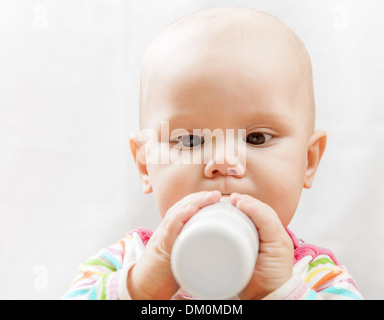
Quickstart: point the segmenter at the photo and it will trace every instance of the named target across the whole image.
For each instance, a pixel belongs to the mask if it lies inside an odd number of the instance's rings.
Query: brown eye
[[[200,145],[204,143],[204,137],[203,137],[196,135],[184,135],[186,136],[181,136],[177,138],[177,141],[182,144],[183,147],[188,148],[193,148]]]
[[[259,132],[251,132],[253,133],[249,133],[246,137],[246,142],[251,144],[254,145],[261,145],[269,141],[272,137],[271,135],[265,133]]]

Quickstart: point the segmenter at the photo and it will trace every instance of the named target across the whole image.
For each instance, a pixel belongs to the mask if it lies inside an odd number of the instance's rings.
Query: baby
[[[181,291],[173,276],[170,263],[172,247],[184,225],[199,209],[219,201],[222,195],[230,196],[231,203],[250,217],[258,231],[260,240],[258,257],[251,280],[236,299],[362,299],[361,295],[352,278],[339,264],[330,251],[298,241],[287,227],[295,213],[303,188],[310,188],[326,145],[326,132],[314,129],[315,110],[310,59],[302,42],[290,29],[273,17],[255,10],[240,8],[216,8],[198,12],[180,19],[164,30],[150,46],[143,60],[140,107],[140,134],[132,136],[130,144],[145,194],[153,192],[162,221],[154,233],[144,228],[133,230],[117,243],[102,250],[80,267],[78,274],[64,299],[193,299]],[[228,132],[223,139],[212,139],[212,132]],[[143,132],[152,132],[150,145],[143,137]],[[227,140],[237,140],[230,151]],[[162,161],[154,161],[153,150]]]

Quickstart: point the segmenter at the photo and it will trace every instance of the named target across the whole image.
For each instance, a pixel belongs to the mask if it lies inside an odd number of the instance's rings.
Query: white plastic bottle
[[[248,284],[253,272],[257,257],[259,244],[257,231],[250,218],[230,203],[229,198],[223,197],[220,202],[203,208],[192,217],[185,225],[175,243],[171,255],[171,267],[176,280],[184,292],[195,298],[206,299],[228,299],[235,298],[244,288]]]

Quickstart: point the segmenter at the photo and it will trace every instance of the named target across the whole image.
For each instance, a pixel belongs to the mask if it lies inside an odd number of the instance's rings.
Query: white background
[[[58,299],[65,293],[76,272],[77,266],[100,249],[119,240],[126,231],[137,226],[156,227],[160,220],[156,211],[153,196],[142,194],[138,176],[130,154],[128,142],[130,134],[138,130],[139,67],[144,50],[159,31],[178,17],[203,8],[232,5],[257,8],[276,16],[290,27],[302,38],[312,58],[317,109],[317,127],[325,129],[329,135],[328,147],[312,189],[305,190],[297,213],[291,225],[293,231],[308,242],[330,248],[355,278],[364,296],[371,299],[384,299],[384,277],[380,267],[384,264],[384,206],[383,181],[384,139],[383,40],[384,34],[383,3],[379,0],[234,0],[230,1],[176,0],[55,0],[0,0],[0,299]]]

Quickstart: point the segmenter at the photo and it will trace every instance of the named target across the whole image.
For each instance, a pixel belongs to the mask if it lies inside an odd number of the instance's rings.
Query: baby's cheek
[[[255,193],[250,195],[270,206],[276,213],[284,226],[288,225],[295,213],[301,194],[302,186],[296,176],[285,170],[277,171],[275,166],[275,169],[271,168],[262,172],[255,180]]]
[[[302,188],[291,185],[291,188],[289,185],[281,186],[281,192],[279,196],[274,201],[273,205],[271,205],[277,214],[284,227],[287,227],[293,217],[295,213],[300,199],[301,193]]]
[[[158,209],[161,216],[163,218],[168,210],[177,202],[189,194],[198,191],[195,186],[194,178],[194,174],[188,172],[186,165],[178,164],[167,164],[165,165],[157,165],[157,168],[151,172],[151,178],[153,190]]]

